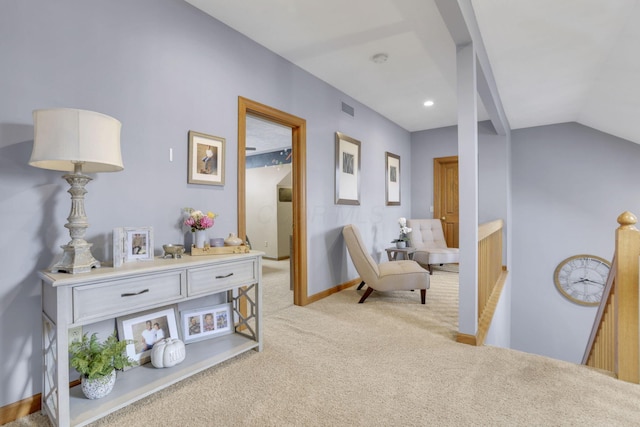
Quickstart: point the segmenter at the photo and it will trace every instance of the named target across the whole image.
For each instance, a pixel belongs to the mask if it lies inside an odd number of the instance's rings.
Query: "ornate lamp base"
[[[50,272],[63,272],[72,274],[89,272],[92,268],[98,268],[102,265],[95,259],[91,253],[92,244],[88,243],[84,238],[85,232],[89,225],[84,206],[84,197],[86,193],[85,185],[92,180],[92,178],[82,174],[82,163],[75,163],[73,174],[67,174],[62,177],[69,183],[70,187],[68,191],[71,195],[71,209],[68,219],[68,223],[64,225],[69,231],[72,240],[67,244],[60,246],[64,251],[61,259],[53,264],[50,268]]]
[[[61,272],[73,274],[89,272],[93,268],[99,268],[101,265],[99,261],[94,258],[90,251],[92,244],[85,242],[73,245],[61,245],[61,247],[64,251],[61,259],[53,264],[50,268],[50,271],[54,273]]]

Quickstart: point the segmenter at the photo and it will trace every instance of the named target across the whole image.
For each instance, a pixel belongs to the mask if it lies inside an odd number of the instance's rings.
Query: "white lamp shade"
[[[82,163],[82,172],[88,173],[101,172],[112,172],[124,170],[120,147],[120,139],[121,123],[112,117],[99,113],[90,111],[65,108],[43,109],[33,111],[34,129],[34,143],[29,165],[40,168],[62,171],[74,171],[74,163]]]

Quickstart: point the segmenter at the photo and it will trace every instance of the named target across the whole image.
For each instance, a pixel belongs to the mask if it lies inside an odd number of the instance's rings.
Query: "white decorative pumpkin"
[[[181,340],[173,338],[167,338],[155,343],[151,351],[151,363],[156,368],[165,368],[174,366],[184,361],[186,354],[185,345]]]

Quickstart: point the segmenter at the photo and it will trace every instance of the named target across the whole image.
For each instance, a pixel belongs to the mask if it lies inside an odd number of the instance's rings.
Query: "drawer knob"
[[[227,278],[233,275],[234,273],[232,272],[228,274],[223,276],[215,276],[216,279]]]
[[[144,293],[149,292],[149,289],[145,289],[135,293],[125,293],[121,294],[121,297],[127,297],[139,295]]]

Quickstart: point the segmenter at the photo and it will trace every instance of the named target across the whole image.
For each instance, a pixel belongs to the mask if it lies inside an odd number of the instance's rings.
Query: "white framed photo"
[[[153,235],[153,231],[152,227],[124,227],[124,258],[125,262],[140,261],[146,261],[153,260],[154,256]]]
[[[181,319],[183,339],[185,343],[193,342],[231,333],[233,328],[233,321],[231,307],[231,303],[227,303],[214,306],[181,311]]]
[[[180,339],[180,333],[177,323],[177,305],[163,307],[116,318],[117,322],[118,336],[120,340],[132,340],[133,344],[128,344],[126,350],[127,356],[136,361],[141,365],[150,361],[151,350],[154,344],[162,339],[171,338],[175,338]]]

